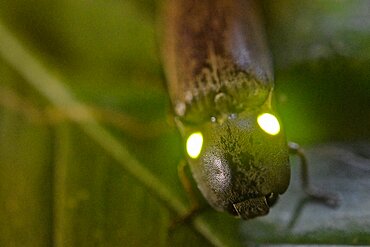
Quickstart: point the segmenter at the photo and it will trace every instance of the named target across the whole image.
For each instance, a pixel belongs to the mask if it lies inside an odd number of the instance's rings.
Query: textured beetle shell
[[[176,115],[186,122],[199,122],[212,116],[216,116],[226,112],[238,112],[248,107],[259,106],[265,102],[273,86],[273,76],[270,55],[267,48],[258,8],[254,1],[246,0],[204,0],[200,1],[194,0],[168,0],[167,5],[163,51],[170,96]]]
[[[246,199],[252,199],[261,200],[262,197],[272,192],[277,194],[281,194],[285,192],[289,184],[290,172],[286,141],[284,135],[272,136],[266,135],[258,126],[255,121],[255,115],[251,114],[249,117],[243,118],[230,119],[222,125],[209,123],[203,132],[205,140],[208,144],[204,147],[203,154],[198,161],[189,160],[194,178],[197,182],[199,188],[212,206],[216,209],[233,213],[233,206],[231,203],[240,202]]]

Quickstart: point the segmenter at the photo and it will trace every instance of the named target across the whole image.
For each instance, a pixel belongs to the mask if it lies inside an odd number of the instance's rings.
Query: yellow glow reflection
[[[201,132],[194,132],[196,133],[192,133],[188,138],[186,144],[186,149],[188,154],[191,158],[196,159],[199,155],[201,151],[203,143],[203,137]]]
[[[260,115],[259,115],[257,119],[257,121],[262,130],[271,135],[277,135],[280,131],[280,126],[279,122],[275,116],[269,113],[264,113]]]

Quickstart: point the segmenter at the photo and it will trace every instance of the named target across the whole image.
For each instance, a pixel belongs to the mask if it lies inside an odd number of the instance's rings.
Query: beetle
[[[274,85],[272,64],[258,2],[250,0],[168,0],[164,16],[165,25],[163,45],[164,66],[169,94],[174,111],[176,124],[183,138],[187,154],[187,161],[199,189],[211,206],[219,211],[225,211],[245,219],[249,219],[267,214],[280,195],[287,190],[290,179],[289,152],[293,151],[301,156],[303,167],[302,171],[303,185],[306,191],[315,198],[327,200],[328,196],[314,193],[308,188],[307,168],[305,160],[300,148],[294,144],[288,145],[283,129],[271,103]]]

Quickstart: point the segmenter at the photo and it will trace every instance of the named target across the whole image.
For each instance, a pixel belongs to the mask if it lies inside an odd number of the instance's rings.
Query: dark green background
[[[256,243],[303,243],[370,244],[370,181],[370,2],[366,0],[328,1],[263,0],[269,39],[275,63],[276,92],[275,103],[284,123],[288,138],[309,147],[308,157],[313,165],[312,173],[316,185],[338,193],[343,201],[339,209],[334,210],[321,205],[309,203],[299,206],[303,195],[297,181],[297,161],[293,159],[293,181],[287,193],[267,217],[244,223],[227,215],[209,210],[200,217],[208,234],[206,238],[190,224],[179,226],[169,233],[168,226],[176,216],[157,196],[130,174],[98,143],[82,132],[78,125],[62,117],[51,120],[45,112],[55,112],[49,101],[27,82],[13,67],[0,56],[0,246],[207,246],[219,239],[226,245],[235,246]],[[67,0],[0,0],[0,20],[47,69],[50,73],[56,75],[79,100],[112,116],[115,123],[106,120],[102,122],[146,168],[158,178],[183,202],[188,202],[177,178],[177,164],[181,160],[183,147],[178,133],[169,120],[170,107],[159,55],[158,27],[155,22],[160,2],[139,0],[81,0],[77,1]]]

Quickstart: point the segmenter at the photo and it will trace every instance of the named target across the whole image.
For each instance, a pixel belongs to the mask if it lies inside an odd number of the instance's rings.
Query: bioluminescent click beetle
[[[169,94],[174,109],[176,124],[182,135],[187,154],[187,160],[199,189],[211,206],[220,211],[226,211],[245,220],[267,214],[270,208],[275,202],[280,194],[284,193],[288,187],[290,179],[289,150],[301,154],[299,147],[295,145],[288,145],[284,132],[276,114],[271,108],[271,99],[273,92],[273,70],[269,51],[267,46],[259,8],[256,1],[248,0],[168,0],[165,13],[165,25],[163,46],[165,71],[167,77]],[[303,186],[309,194],[306,165],[303,161]],[[330,201],[327,197],[310,193],[315,197]]]

